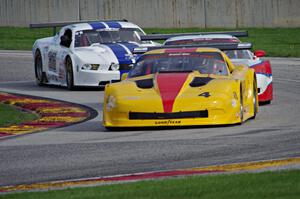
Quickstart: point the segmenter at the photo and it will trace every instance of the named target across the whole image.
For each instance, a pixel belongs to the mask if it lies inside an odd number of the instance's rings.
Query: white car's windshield
[[[250,55],[252,54],[247,50],[227,50],[229,51],[224,51],[225,54],[231,59],[251,59],[254,57]]]
[[[228,75],[228,71],[227,66],[221,54],[217,52],[193,52],[189,53],[183,52],[171,52],[173,53],[153,54],[148,54],[144,55],[139,59],[134,67],[129,73],[128,77],[136,77],[155,73],[160,72],[181,72],[198,71],[203,74]]]
[[[109,29],[91,30],[87,30],[77,31],[75,34],[75,47],[80,47],[89,46],[95,43],[105,44],[106,43],[128,42],[132,42],[141,43],[141,41],[139,35],[145,35],[138,29],[127,28],[124,28],[120,29]]]

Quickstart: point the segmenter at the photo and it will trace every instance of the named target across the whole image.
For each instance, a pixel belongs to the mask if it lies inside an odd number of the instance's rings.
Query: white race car
[[[261,50],[254,51],[254,54],[249,50],[227,50],[224,51],[234,64],[244,64],[254,69],[256,73],[256,77],[257,81],[259,102],[262,102],[267,104],[270,103],[273,98],[272,73],[271,65],[269,60],[263,60],[259,58],[265,56],[265,52]],[[192,45],[201,44],[226,43],[240,43],[240,41],[237,37],[227,34],[205,34],[201,35],[197,34],[199,35],[195,35],[181,36],[171,37],[164,42],[164,45],[181,45],[194,44]]]
[[[140,36],[145,34],[143,30],[135,24],[125,21],[98,21],[100,22],[76,23],[64,26],[55,36],[36,40],[33,46],[34,65],[36,80],[38,85],[49,84],[65,86],[72,90],[76,86],[101,86],[113,81],[119,81],[121,73],[127,72],[135,61],[135,57],[133,56],[132,52],[135,47],[146,45],[156,45],[156,43],[149,41],[141,41]]]

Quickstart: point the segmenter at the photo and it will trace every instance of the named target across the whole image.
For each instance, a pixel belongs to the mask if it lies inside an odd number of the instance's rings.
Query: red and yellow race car
[[[233,65],[228,57],[221,50],[214,48],[199,48],[195,47],[175,48],[163,48],[155,47],[159,49],[149,51],[139,57],[134,67],[129,73],[126,79],[120,82],[106,85],[103,109],[103,124],[106,128],[117,127],[183,126],[200,125],[213,125],[234,124],[241,123],[250,118],[254,118],[258,110],[258,102],[256,78],[255,71],[247,66],[241,65],[237,66]]]

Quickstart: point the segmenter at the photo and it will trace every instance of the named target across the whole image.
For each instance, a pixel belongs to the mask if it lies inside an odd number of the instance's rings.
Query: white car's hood
[[[104,47],[99,45],[100,46],[94,46],[77,48],[76,47],[75,52],[79,59],[84,63],[96,64],[105,63],[109,64],[114,63],[118,63],[118,61],[116,57],[110,50]]]
[[[137,44],[133,43],[123,42],[125,43],[121,43],[99,44],[95,44],[91,46],[87,47],[84,47],[76,48],[76,53],[79,57],[81,59],[85,62],[88,63],[92,61],[94,62],[100,59],[104,60],[108,63],[130,64],[134,62],[134,58],[132,54],[134,48],[139,46]]]

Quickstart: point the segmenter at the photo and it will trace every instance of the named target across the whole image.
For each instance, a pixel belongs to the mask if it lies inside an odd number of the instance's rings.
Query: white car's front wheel
[[[66,79],[67,87],[69,90],[73,90],[74,88],[74,83],[73,68],[72,61],[70,57],[67,57],[66,64]]]
[[[35,54],[34,64],[35,70],[36,83],[41,86],[45,81],[45,79],[43,73],[43,66],[41,54],[39,50],[37,50]]]

